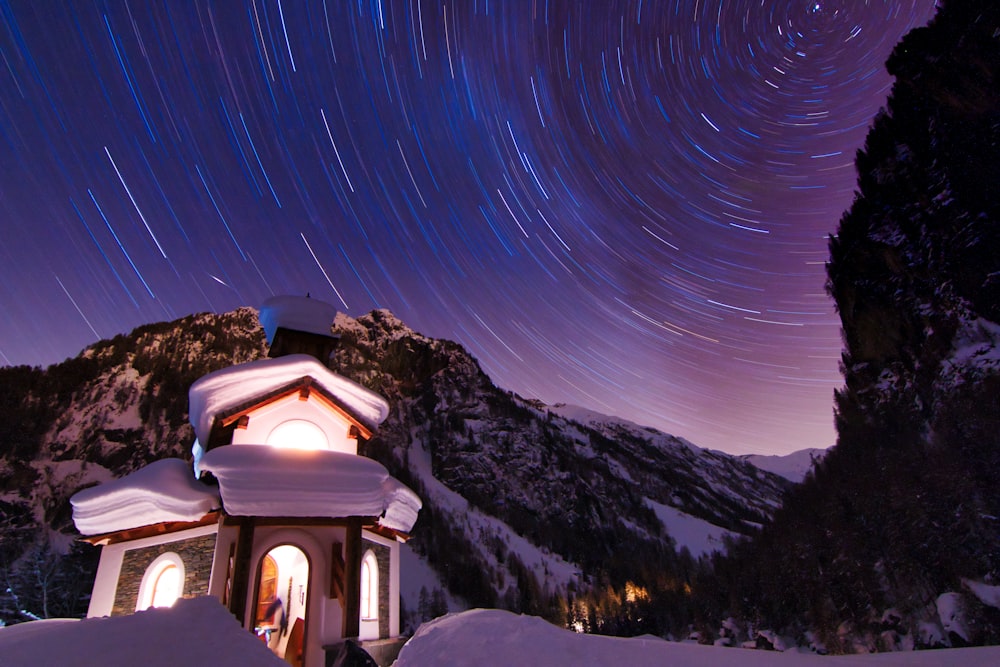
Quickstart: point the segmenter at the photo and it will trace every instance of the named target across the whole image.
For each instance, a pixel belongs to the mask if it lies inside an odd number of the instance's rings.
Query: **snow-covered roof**
[[[259,317],[269,345],[273,342],[274,334],[279,327],[292,330],[331,336],[331,328],[337,312],[335,307],[320,300],[304,297],[282,295],[269,298],[261,306]]]
[[[199,520],[211,511],[220,507],[220,500],[216,490],[194,479],[190,464],[176,458],[169,458],[154,462],[124,477],[80,491],[71,497],[74,524],[83,535],[97,535],[170,521],[186,522]]]
[[[200,470],[211,473],[218,479],[225,511],[230,515],[246,516],[299,517],[319,517],[378,516],[380,526],[408,534],[412,528],[422,503],[416,494],[390,475],[380,463],[362,456],[327,450],[305,450],[241,444],[215,448],[201,458]]]
[[[339,402],[354,416],[373,429],[387,417],[389,407],[384,398],[362,386],[333,372],[313,357],[301,353],[276,358],[259,360],[230,367],[203,376],[192,385],[189,392],[189,416],[200,442],[208,444],[210,431],[217,416],[261,397],[304,377],[311,377],[315,385],[325,391]]]
[[[35,621],[0,628],[0,662],[6,667],[36,667],[40,665],[64,665],[114,667],[141,665],[145,667],[279,667],[287,664],[276,656],[252,634],[243,629],[230,612],[213,597],[178,599],[170,608],[153,608],[126,616]]]

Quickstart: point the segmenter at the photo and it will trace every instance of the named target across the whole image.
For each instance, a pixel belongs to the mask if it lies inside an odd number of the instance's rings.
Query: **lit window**
[[[315,424],[309,421],[300,419],[292,419],[284,422],[275,427],[267,437],[267,444],[277,447],[298,449],[321,450],[329,449],[329,444],[326,434]]]
[[[181,585],[180,573],[177,567],[173,564],[169,564],[161,570],[155,581],[152,596],[152,601],[151,606],[156,607],[163,607],[172,605],[180,595]]]
[[[179,555],[173,552],[168,552],[157,557],[147,568],[140,585],[137,600],[136,610],[140,611],[152,607],[166,607],[170,606],[183,595],[184,565]]]
[[[363,558],[361,568],[361,607],[360,614],[362,620],[378,620],[378,564],[374,552],[369,549]]]

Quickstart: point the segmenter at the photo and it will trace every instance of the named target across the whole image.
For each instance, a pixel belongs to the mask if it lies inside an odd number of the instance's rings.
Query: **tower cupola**
[[[320,300],[304,297],[283,295],[269,298],[262,304],[259,316],[270,348],[268,356],[273,358],[296,354],[307,354],[317,359],[325,365],[329,366],[330,357],[338,345],[339,337],[332,334],[331,328],[337,312],[334,306]]]

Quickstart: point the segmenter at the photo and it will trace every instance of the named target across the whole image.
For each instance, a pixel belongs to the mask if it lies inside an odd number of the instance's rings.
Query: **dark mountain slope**
[[[684,547],[697,551],[722,545],[722,536],[747,532],[769,518],[789,483],[733,457],[700,449],[673,437],[609,418],[575,422],[542,405],[497,389],[460,345],[416,334],[384,310],[355,319],[339,315],[334,328],[342,340],[335,358],[338,371],[382,393],[390,401],[391,414],[365,449],[423,496],[425,503],[410,543],[438,572],[454,593],[471,603],[566,616],[570,597],[607,587],[620,591],[630,579],[652,590],[685,577],[695,563]],[[263,356],[267,350],[253,310],[243,309],[224,315],[197,315],[173,323],[152,325],[90,347],[78,357],[46,369],[0,368],[6,441],[0,443],[0,574],[11,583],[12,593],[3,598],[2,618],[16,620],[23,610],[45,615],[37,581],[39,573],[51,571],[48,598],[66,602],[57,613],[71,613],[92,582],[93,556],[73,546],[68,497],[80,487],[127,473],[154,459],[170,456],[188,457],[194,434],[187,422],[187,389],[194,380],[210,371]],[[690,545],[671,536],[677,520],[717,537],[713,544]]]
[[[831,649],[840,651],[1000,641],[1000,616],[983,591],[1000,580],[1000,373],[1000,71],[1000,6],[993,1],[944,2],[932,24],[907,35],[886,64],[896,79],[886,110],[877,117],[857,161],[860,191],[830,242],[829,289],[843,321],[845,387],[836,393],[837,445],[762,534],[719,569],[732,588],[729,605],[747,618],[792,631],[816,630]]]

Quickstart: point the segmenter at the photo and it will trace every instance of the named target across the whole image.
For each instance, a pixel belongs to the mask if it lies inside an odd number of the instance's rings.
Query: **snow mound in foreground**
[[[833,657],[804,653],[761,651],[670,642],[653,637],[624,638],[579,634],[555,626],[539,618],[498,610],[476,609],[456,614],[451,614],[422,625],[402,650],[394,667],[441,667],[466,665],[507,667],[511,665],[546,665],[550,667],[575,667],[579,665],[628,665],[632,667],[789,667],[865,667],[894,666],[942,667],[960,664],[964,667],[986,667],[1000,664],[1000,647],[993,647]]]
[[[234,617],[213,598],[179,599],[171,608],[154,608],[128,616],[95,618],[79,620],[65,619],[29,622],[0,629],[0,663],[6,667],[36,667],[44,665],[119,667],[178,667],[279,667],[288,665],[278,658],[262,643],[238,624]]]

